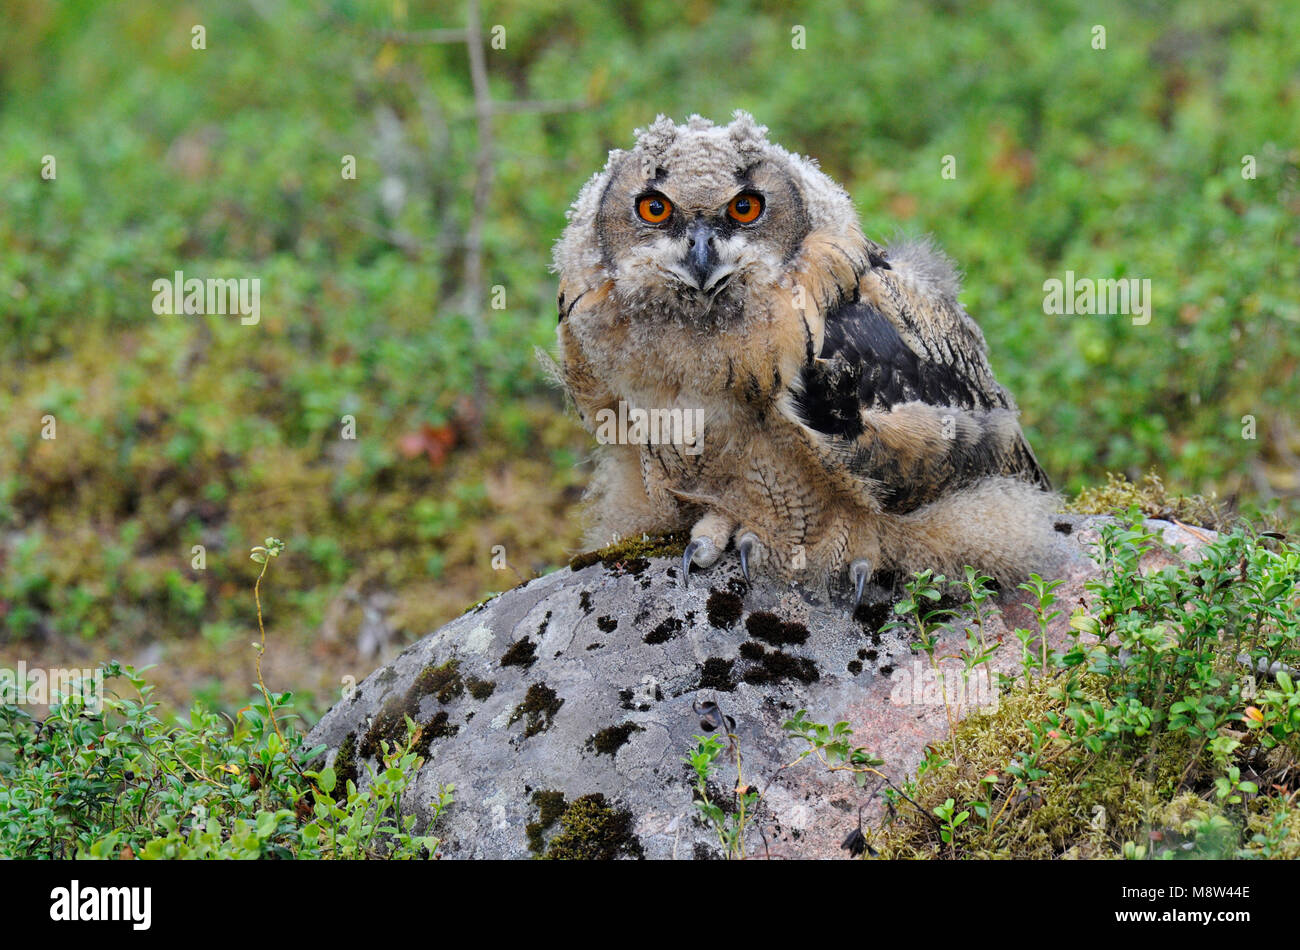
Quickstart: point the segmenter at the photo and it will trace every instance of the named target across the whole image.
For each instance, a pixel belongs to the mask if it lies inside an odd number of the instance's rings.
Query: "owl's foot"
[[[692,565],[706,568],[715,563],[726,544],[725,535],[721,544],[706,534],[694,538],[688,543],[683,553],[682,568],[684,586],[689,587],[689,578]],[[739,557],[742,574],[747,584],[753,584],[749,565],[759,563],[762,558],[762,547],[757,537],[753,532],[742,530],[737,533],[734,540]]]
[[[683,585],[688,587],[691,566],[706,568],[715,564],[726,545],[734,527],[733,523],[720,515],[711,512],[700,519],[691,530],[691,539],[684,550],[682,562]]]

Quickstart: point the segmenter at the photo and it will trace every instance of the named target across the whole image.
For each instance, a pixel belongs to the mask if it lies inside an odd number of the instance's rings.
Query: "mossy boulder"
[[[409,647],[326,714],[308,739],[325,745],[330,763],[342,755],[364,785],[377,742],[398,738],[404,715],[416,721],[426,761],[403,808],[426,817],[441,785],[455,785],[455,802],[438,825],[447,858],[684,858],[718,856],[718,834],[702,820],[695,802],[694,774],[682,758],[708,730],[710,703],[731,723],[743,756],[742,782],[763,790],[762,802],[745,838],[748,854],[836,858],[860,819],[874,822],[885,808],[873,782],[860,789],[849,774],[831,771],[812,758],[783,770],[806,746],[783,731],[783,723],[804,709],[810,722],[850,722],[854,741],[885,760],[880,770],[898,784],[915,771],[927,745],[945,741],[949,720],[999,702],[997,692],[977,682],[945,706],[922,653],[912,651],[910,635],[885,628],[893,592],[877,587],[852,615],[841,591],[812,590],[759,578],[747,586],[731,553],[683,587],[674,538],[661,546],[601,552],[501,595]],[[1060,515],[1057,558],[1039,573],[1062,580],[1048,642],[1059,648],[1067,642],[1068,616],[1096,569],[1088,554],[1103,517]],[[993,671],[1018,671],[1023,647],[1011,630],[1035,627],[1022,591],[1007,591],[985,607],[985,639],[996,648],[990,664]],[[1198,547],[1209,534],[1168,522],[1150,521],[1172,561],[1179,546]],[[964,645],[969,616],[942,634],[937,655],[956,653]],[[720,758],[714,778],[725,801],[736,780],[734,755]],[[961,680],[959,662],[947,661],[950,687]]]

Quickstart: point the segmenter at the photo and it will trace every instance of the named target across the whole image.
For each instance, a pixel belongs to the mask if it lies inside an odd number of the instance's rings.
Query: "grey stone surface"
[[[810,592],[762,581],[747,589],[731,551],[713,569],[695,574],[685,589],[675,559],[654,558],[558,571],[494,598],[410,647],[327,713],[309,737],[309,744],[326,743],[330,763],[350,733],[361,747],[377,721],[407,700],[430,738],[428,756],[403,806],[425,818],[441,784],[455,784],[455,801],[438,826],[446,858],[532,858],[527,827],[540,819],[536,793],[562,793],[567,804],[598,792],[623,824],[619,854],[659,859],[719,856],[717,835],[699,819],[684,756],[702,730],[698,704],[712,701],[733,719],[743,755],[744,782],[765,790],[763,805],[746,841],[746,852],[759,857],[842,857],[841,842],[857,825],[860,808],[866,822],[879,817],[880,798],[811,759],[781,771],[805,746],[787,737],[781,724],[801,708],[816,722],[850,721],[856,742],[886,760],[882,770],[897,782],[915,769],[927,745],[944,739],[948,726],[943,703],[920,655],[899,634],[878,631],[890,605],[883,588],[870,592],[874,604],[850,617],[841,592]],[[1059,558],[1040,572],[1063,580],[1050,639],[1056,646],[1066,643],[1069,615],[1096,570],[1087,555],[1100,519],[1063,515],[1058,518]],[[986,628],[992,641],[1001,643],[992,665],[1000,671],[1018,670],[1022,645],[1010,631],[1034,625],[1020,591],[1002,593]],[[1169,544],[1196,546],[1209,534],[1151,521]],[[954,703],[959,716],[997,697],[976,691]],[[725,800],[737,775],[729,762],[719,769],[717,793]],[[963,644],[966,624],[957,621],[940,652]],[[773,645],[754,635],[773,631],[805,642]],[[531,665],[503,664],[503,658],[527,652],[532,645]],[[545,848],[564,825],[558,820],[538,838]],[[533,699],[552,710],[533,716],[520,709]],[[474,698],[470,677],[481,695],[486,681],[496,684],[488,697]],[[726,605],[741,607],[733,623],[726,623]],[[953,661],[949,685],[960,681]]]

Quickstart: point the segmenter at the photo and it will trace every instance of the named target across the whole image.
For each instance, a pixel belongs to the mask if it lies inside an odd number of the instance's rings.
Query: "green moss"
[[[462,695],[464,688],[464,683],[459,673],[459,660],[450,660],[440,666],[427,666],[417,677],[414,684],[420,695],[435,695],[440,703],[445,704]]]
[[[618,621],[611,617],[606,616],[597,618],[597,626],[602,632],[611,633],[617,629],[618,625]]]
[[[911,796],[928,814],[950,797],[962,805],[990,797],[982,778],[994,774],[992,814],[1000,818],[990,830],[973,815],[960,837],[960,856],[979,858],[1101,858],[1122,856],[1125,841],[1151,848],[1173,848],[1185,840],[1195,842],[1197,856],[1220,856],[1220,846],[1206,830],[1223,824],[1219,807],[1190,792],[1176,792],[1193,749],[1185,738],[1166,735],[1139,770],[1125,755],[1092,756],[1080,748],[1049,747],[1038,763],[1046,774],[1032,785],[1029,795],[1016,791],[1005,766],[1032,745],[1027,722],[1042,722],[1049,713],[1062,713],[1062,702],[1053,696],[1051,678],[1035,680],[1002,696],[996,712],[972,715],[958,724],[955,735],[962,759],[925,772],[916,782]],[[953,848],[942,842],[934,824],[908,803],[900,803],[893,821],[872,833],[872,843],[885,858],[950,857]],[[1085,681],[1085,689],[1096,688],[1093,681]]]
[[[555,691],[543,682],[531,685],[523,701],[513,711],[509,720],[510,725],[526,717],[525,738],[531,737],[550,728],[556,715],[564,702]]]
[[[751,614],[746,621],[746,626],[750,636],[764,641],[774,646],[805,644],[810,634],[803,624],[785,622],[770,612],[757,611]]]
[[[349,781],[356,783],[358,774],[356,761],[357,743],[357,731],[350,731],[343,739],[333,764],[336,777],[336,784],[334,792],[335,800],[341,802],[346,800],[347,794],[347,785]]]
[[[360,743],[359,750],[362,757],[367,759],[376,758],[381,754],[383,742],[396,743],[406,732],[405,720],[407,716],[414,718],[418,713],[418,697],[413,700],[409,692],[400,697],[393,697],[386,701]]]
[[[1081,514],[1126,514],[1131,507],[1136,507],[1149,518],[1180,522],[1216,530],[1230,528],[1236,519],[1232,517],[1214,495],[1171,495],[1153,470],[1145,475],[1140,484],[1131,482],[1123,474],[1107,473],[1107,481],[1104,486],[1082,489],[1074,499],[1065,506],[1066,510]]]
[[[1246,850],[1255,855],[1276,859],[1293,860],[1300,859],[1300,809],[1288,805],[1286,799],[1280,796],[1260,799],[1258,809],[1248,816],[1246,827],[1248,839]]]
[[[634,819],[630,811],[612,808],[602,794],[596,793],[578,798],[567,807],[560,818],[561,830],[549,843],[543,857],[552,860],[611,860],[621,857],[643,858],[644,850],[637,836],[633,833]]]
[[[428,755],[433,739],[448,738],[455,736],[458,732],[460,727],[450,723],[448,713],[444,710],[440,710],[428,721],[419,727],[416,740],[412,748],[422,755]]]
[[[633,733],[643,731],[643,727],[633,722],[625,722],[620,724],[601,730],[588,739],[586,745],[587,749],[596,753],[615,757],[617,752],[629,739]]]
[[[377,757],[381,751],[381,742],[386,741],[392,744],[402,741],[407,733],[405,721],[408,717],[416,722],[421,732],[416,749],[427,754],[431,739],[453,736],[459,727],[447,725],[448,714],[440,711],[424,723],[418,723],[420,703],[425,696],[434,695],[442,705],[462,696],[464,684],[459,674],[459,661],[450,660],[440,665],[429,665],[420,672],[402,695],[389,698],[376,716],[361,742],[359,750],[363,758]]]
[[[526,825],[526,831],[530,851],[540,855],[545,851],[544,832],[550,829],[565,811],[566,803],[562,792],[557,791],[537,790],[532,796],[532,801],[539,809],[539,819]]]
[[[539,818],[544,827],[549,828],[563,813],[566,803],[563,793],[556,791],[548,792],[540,790],[533,795],[533,800],[539,807]]]
[[[499,662],[501,666],[518,666],[528,669],[536,662],[536,644],[529,637],[524,637],[512,644],[502,656]]]
[[[710,624],[719,629],[727,629],[734,625],[740,618],[743,612],[743,599],[735,593],[713,589],[706,602],[706,611]]]
[[[597,550],[577,555],[570,560],[570,568],[576,572],[600,562],[608,570],[621,570],[631,573],[638,574],[648,566],[648,558],[663,557],[680,559],[689,539],[684,532],[651,538],[625,539]]]
[[[468,614],[476,612],[483,609],[486,605],[496,598],[500,596],[500,593],[492,593],[478,601],[471,604],[462,611],[462,616]]]
[[[494,691],[496,686],[496,682],[484,680],[471,676],[466,679],[466,686],[471,696],[476,700],[483,701],[490,697]]]

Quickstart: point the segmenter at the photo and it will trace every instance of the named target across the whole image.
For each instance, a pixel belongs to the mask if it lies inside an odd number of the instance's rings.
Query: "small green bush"
[[[955,731],[951,760],[933,751],[907,789],[923,808],[944,819],[939,827],[918,809],[900,811],[875,843],[885,856],[1144,857],[1264,857],[1295,853],[1295,771],[1300,759],[1300,695],[1295,674],[1300,665],[1300,546],[1273,535],[1254,536],[1243,526],[1212,541],[1194,561],[1144,573],[1139,562],[1155,542],[1135,513],[1132,521],[1104,526],[1095,556],[1102,573],[1087,585],[1093,601],[1070,618],[1073,642],[1069,649],[1047,651],[1045,664],[1026,664],[1023,678],[1003,696],[997,712],[968,718]],[[1039,611],[1049,608],[1055,596],[1044,590]]]
[[[304,736],[292,728],[291,693],[255,698],[232,721],[195,705],[187,722],[168,727],[156,716],[151,685],[133,668],[109,662],[102,667],[105,684],[124,680],[135,695],[122,697],[108,690],[97,705],[87,683],[79,680],[67,695],[57,695],[46,720],[38,721],[19,705],[0,705],[0,858],[409,858],[438,855],[439,838],[414,834],[417,815],[401,815],[401,800],[424,761],[411,751],[413,733],[403,747],[382,746],[382,769],[369,766],[364,792],[350,778],[337,802],[335,770],[304,771],[299,764],[320,756],[323,748],[304,749]],[[444,787],[431,807],[431,826],[451,802],[452,787]]]

